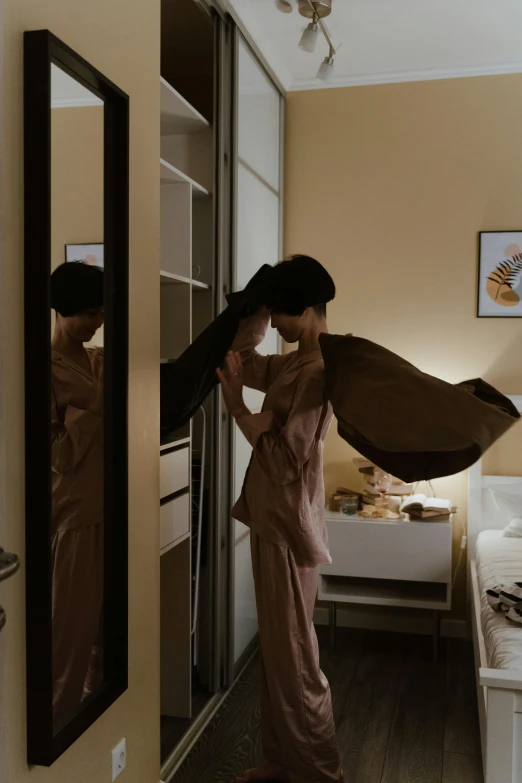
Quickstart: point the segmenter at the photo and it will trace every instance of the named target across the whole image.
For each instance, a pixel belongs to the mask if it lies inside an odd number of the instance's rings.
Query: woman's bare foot
[[[276,764],[266,763],[260,767],[248,770],[238,777],[236,783],[264,783],[269,781],[276,783],[288,783],[289,777],[284,768]]]

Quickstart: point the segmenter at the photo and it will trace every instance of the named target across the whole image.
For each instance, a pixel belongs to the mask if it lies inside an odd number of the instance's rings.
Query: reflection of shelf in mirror
[[[185,135],[199,133],[210,128],[209,122],[182,96],[162,77],[160,77],[160,101],[161,123],[161,135]]]
[[[192,285],[196,291],[205,290],[210,290],[212,287],[198,280],[191,279],[183,276],[167,272],[162,270],[160,273],[160,281],[162,285]]]
[[[191,533],[190,531],[181,536],[177,539],[171,542],[160,550],[160,556],[165,554],[177,546],[191,537]]]
[[[162,184],[166,184],[183,183],[192,185],[192,193],[195,198],[200,198],[210,196],[209,191],[204,188],[171,164],[160,158],[160,180]]]

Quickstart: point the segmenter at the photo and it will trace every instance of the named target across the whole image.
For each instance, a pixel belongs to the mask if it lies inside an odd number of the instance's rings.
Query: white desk
[[[331,641],[335,643],[336,615],[336,603],[348,603],[426,609],[433,611],[434,625],[434,654],[437,654],[439,630],[439,611],[451,609],[452,555],[452,523],[446,522],[368,519],[347,516],[326,510],[325,516],[330,542],[330,551],[333,561],[332,565],[320,567],[319,600],[329,602]]]

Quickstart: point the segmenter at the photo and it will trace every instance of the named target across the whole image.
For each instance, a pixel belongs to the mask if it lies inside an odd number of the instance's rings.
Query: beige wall
[[[351,332],[382,344],[425,370],[451,382],[481,376],[507,393],[522,394],[522,320],[476,319],[477,231],[522,229],[522,75],[505,76],[290,93],[286,106],[285,252],[309,252],[325,263],[337,283],[338,294],[329,311],[330,330],[339,333]],[[353,453],[332,428],[326,447],[326,489],[357,480],[350,462]],[[522,424],[487,456],[488,471],[522,475]],[[436,493],[453,497],[460,509],[454,532],[455,544],[460,544],[461,526],[466,520],[466,475],[435,482]],[[458,617],[464,614],[464,571],[461,567],[454,607]]]
[[[52,110],[51,126],[52,144],[51,154],[52,166],[51,196],[52,200],[51,223],[51,248],[53,269],[65,261],[65,244],[103,243],[103,134],[104,128],[103,107],[99,106],[57,108]]]
[[[157,783],[159,776],[159,607],[158,453],[159,261],[159,185],[156,173],[159,153],[159,55],[160,9],[158,0],[91,0],[85,3],[78,0],[3,0],[1,139],[1,180],[0,357],[1,363],[0,540],[3,546],[24,556],[23,366],[23,247],[22,80],[23,30],[48,28],[130,95],[130,275],[129,546],[129,689],[51,769],[26,768],[25,725],[24,576],[23,572],[1,586],[0,598],[8,613],[8,625],[0,636],[0,780],[10,783],[93,783],[110,780],[110,750],[123,737],[127,738],[128,766],[123,779],[129,783]]]
[[[51,114],[51,157],[52,165],[51,188],[51,263],[52,271],[65,261],[65,244],[92,244],[103,243],[103,221],[104,217],[103,184],[104,163],[103,142],[104,120],[102,106],[54,108]],[[103,346],[103,326],[96,334],[90,345]],[[55,314],[51,311],[51,336],[54,332]]]

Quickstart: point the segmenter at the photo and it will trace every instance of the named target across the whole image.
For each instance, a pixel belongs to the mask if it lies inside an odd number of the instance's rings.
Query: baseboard
[[[337,626],[370,630],[377,630],[393,632],[432,635],[433,631],[433,617],[428,613],[415,610],[410,611],[376,607],[369,608],[357,606],[343,606],[337,603]],[[441,637],[469,639],[468,624],[464,620],[441,618],[440,627]],[[319,626],[328,625],[329,619],[328,609],[324,607],[317,607],[314,614],[314,623]]]

